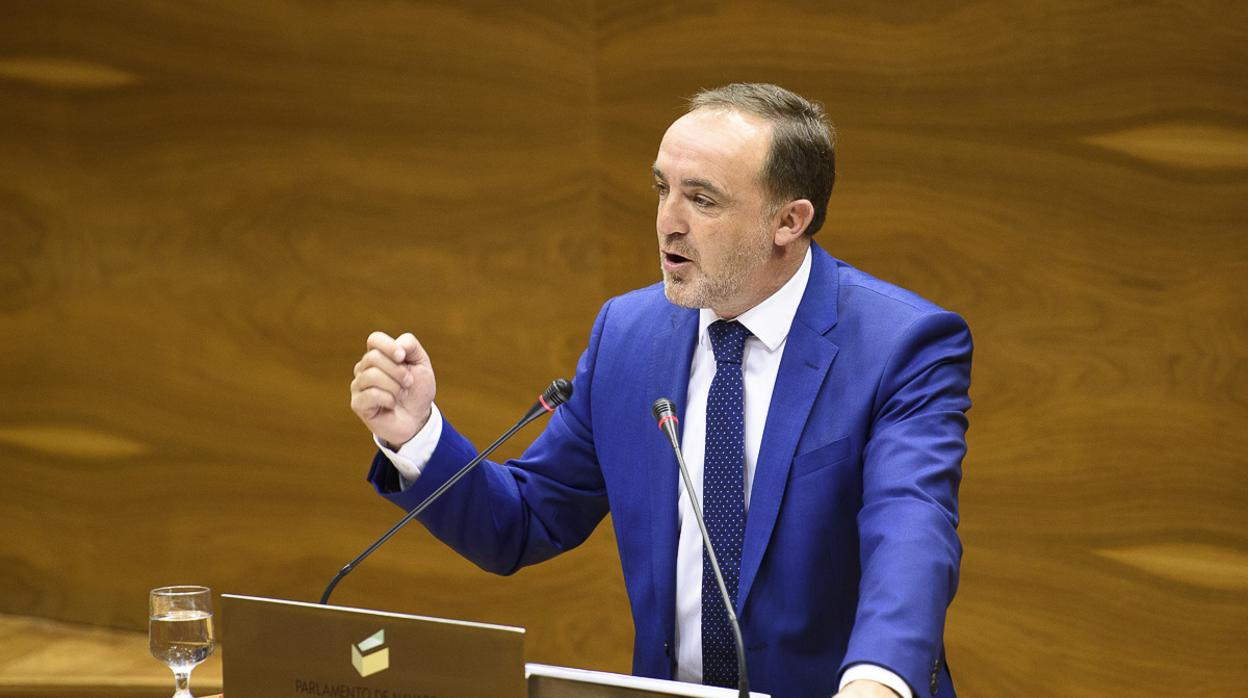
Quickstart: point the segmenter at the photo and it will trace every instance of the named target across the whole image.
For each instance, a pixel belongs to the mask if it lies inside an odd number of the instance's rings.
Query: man
[[[635,626],[634,673],[734,686],[738,669],[726,623],[673,455],[649,413],[655,398],[671,396],[682,411],[682,444],[741,623],[752,687],[782,697],[954,695],[942,645],[945,611],[955,592],[962,548],[955,532],[960,464],[965,451],[971,348],[970,334],[961,318],[827,256],[811,239],[823,222],[834,178],[833,135],[819,107],[778,86],[741,83],[700,93],[664,136],[652,171],[658,196],[657,231],[663,283],[609,300],[597,318],[574,379],[575,392],[521,459],[504,465],[485,463],[421,516],[430,531],[484,569],[504,574],[577,546],[611,510]],[[430,359],[414,336],[373,333],[352,381],[352,406],[381,446],[369,477],[381,495],[410,509],[476,453],[434,406],[435,382]]]

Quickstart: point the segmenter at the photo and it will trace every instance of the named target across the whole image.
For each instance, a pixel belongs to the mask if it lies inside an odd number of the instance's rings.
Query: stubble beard
[[[743,284],[769,260],[772,249],[771,239],[759,233],[746,238],[751,244],[736,247],[709,273],[699,262],[692,264],[693,268],[680,277],[662,268],[665,298],[675,305],[688,308],[721,308],[730,306],[743,291]]]

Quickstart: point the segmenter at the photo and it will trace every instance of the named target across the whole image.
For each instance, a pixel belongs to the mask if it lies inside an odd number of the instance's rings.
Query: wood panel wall
[[[141,629],[147,588],[164,583],[204,582],[219,590],[313,600],[335,570],[397,517],[363,483],[371,444],[346,404],[350,372],[370,329],[417,331],[436,361],[440,404],[464,432],[485,441],[506,426],[550,377],[570,374],[596,310],[605,297],[657,280],[647,165],[683,97],[700,87],[744,79],[777,82],[825,103],[841,131],[840,180],[820,242],[837,256],[965,314],[976,337],[971,442],[963,488],[964,577],[948,626],[949,661],[963,696],[1226,694],[1248,681],[1239,648],[1248,619],[1248,301],[1240,287],[1248,269],[1248,10],[1236,2],[697,2],[141,2],[8,4],[0,17],[0,611]],[[507,579],[486,576],[413,527],[376,555],[336,591],[337,602],[527,626],[530,660],[626,672],[632,635],[611,531],[605,525],[582,549]]]

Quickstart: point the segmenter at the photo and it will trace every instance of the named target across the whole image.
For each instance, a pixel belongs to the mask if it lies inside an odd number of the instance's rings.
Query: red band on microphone
[[[666,422],[670,420],[677,424],[678,424],[678,420],[675,415],[667,415],[661,419],[658,423],[658,427],[662,430]]]
[[[547,412],[553,412],[554,408],[549,405],[544,399],[545,396],[539,395],[539,402]]]

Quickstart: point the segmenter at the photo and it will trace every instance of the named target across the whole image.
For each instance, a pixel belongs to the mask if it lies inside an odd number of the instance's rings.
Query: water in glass
[[[212,619],[211,592],[207,587],[193,586],[173,586],[154,589],[149,593],[149,644],[152,655],[170,667],[175,675],[175,698],[190,698],[189,681],[191,670],[211,654],[214,647]]]

